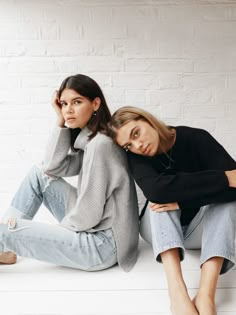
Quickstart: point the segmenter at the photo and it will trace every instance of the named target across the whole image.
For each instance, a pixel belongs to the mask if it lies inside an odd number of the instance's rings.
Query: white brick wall
[[[236,158],[235,136],[236,132],[236,95],[235,91],[236,79],[236,0],[97,0],[0,0],[0,144],[1,148],[0,163],[0,207],[5,209],[19,183],[30,166],[41,158],[49,132],[55,120],[55,115],[50,106],[51,95],[65,77],[80,72],[89,75],[98,81],[104,91],[112,111],[123,105],[135,105],[148,109],[168,123],[175,125],[182,124],[197,126],[208,129],[226,148]]]

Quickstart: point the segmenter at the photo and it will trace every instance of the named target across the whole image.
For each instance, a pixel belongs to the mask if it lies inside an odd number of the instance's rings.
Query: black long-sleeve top
[[[166,154],[162,153],[152,157],[148,157],[128,152],[128,157],[131,170],[135,180],[148,200],[155,203],[161,203],[178,202],[181,212],[181,224],[186,226],[190,222],[199,210],[201,206],[213,203],[227,202],[236,200],[236,189],[230,187],[224,171],[236,169],[236,162],[218,142],[205,130],[183,126],[174,127],[176,131],[176,140],[172,148]]]

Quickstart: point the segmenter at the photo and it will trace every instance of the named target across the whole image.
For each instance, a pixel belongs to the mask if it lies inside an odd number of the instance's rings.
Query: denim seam
[[[113,254],[117,254],[112,250],[108,256],[106,257],[105,261],[109,260],[109,258],[111,258],[113,256],[115,255]],[[93,268],[97,266],[100,266],[102,264],[100,263],[96,264],[95,264],[88,267],[87,269]]]
[[[8,240],[10,238],[15,237],[16,240],[21,240],[23,242],[27,241],[29,237],[28,235],[18,235],[17,233],[13,235],[13,234],[10,235],[8,234],[12,232],[7,231],[3,231],[2,234],[2,238],[5,238],[3,239]],[[72,246],[72,244],[70,243],[57,242],[57,240],[48,239],[44,238],[43,239],[32,237],[34,236],[30,235],[30,240],[38,242],[36,241],[40,240],[42,242],[47,241],[45,242],[57,243],[61,245],[70,246]]]
[[[188,234],[184,235],[184,240],[186,240],[196,229],[200,224],[204,217],[204,215],[198,220],[200,221],[196,222],[195,226],[193,228]]]
[[[37,190],[33,186],[32,184],[32,188],[34,192],[35,193],[32,193],[30,197],[28,199],[27,203],[25,205],[26,210],[27,208],[27,214],[29,211],[31,203],[32,205],[32,201],[36,195],[38,197],[36,198],[43,199],[42,196],[40,196],[37,192]]]
[[[65,204],[63,200],[59,200],[56,196],[55,194],[50,191],[47,191],[47,193],[51,195],[53,199],[54,198],[63,206],[65,206]],[[45,201],[45,198],[43,198],[43,201]],[[46,190],[44,191],[46,192]]]
[[[49,239],[45,238],[39,239],[41,238],[36,238],[31,235],[30,238],[31,240],[36,241],[40,239],[40,241],[44,242],[48,242],[50,241],[52,243],[56,243],[64,246],[68,246],[72,247],[73,245],[73,243],[58,242],[56,239]],[[29,238],[28,237],[27,235],[17,235],[17,232],[16,235],[16,239],[20,239],[24,241],[24,240]],[[6,239],[9,238],[9,231],[3,231],[2,233],[2,237]],[[96,247],[100,247],[104,245],[109,244],[108,240],[106,240],[102,242],[104,243],[98,244],[96,244]],[[82,246],[78,245],[75,247],[82,248],[91,248],[91,246],[82,245],[84,246]],[[11,236],[12,238],[12,235]]]

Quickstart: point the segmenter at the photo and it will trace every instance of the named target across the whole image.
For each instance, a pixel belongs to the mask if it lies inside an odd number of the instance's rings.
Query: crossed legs
[[[171,249],[162,253],[161,256],[165,272],[167,277],[168,289],[171,304],[171,308],[172,314],[177,315],[216,315],[215,299],[215,295],[217,282],[223,262],[224,258],[220,257],[215,257],[211,258],[202,265],[200,284],[198,292],[193,301],[191,299],[187,291],[187,288],[183,278],[180,262],[178,249]]]

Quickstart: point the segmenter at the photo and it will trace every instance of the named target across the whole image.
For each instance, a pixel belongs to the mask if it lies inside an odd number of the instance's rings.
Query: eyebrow
[[[74,101],[78,99],[83,99],[83,97],[81,96],[79,96],[74,98],[70,101]],[[61,99],[59,100],[62,102],[67,102],[65,100]]]
[[[135,125],[131,130],[129,135],[129,139],[130,139],[132,135],[134,130],[136,127]],[[124,148],[127,146],[127,142],[123,145],[120,146]]]

